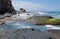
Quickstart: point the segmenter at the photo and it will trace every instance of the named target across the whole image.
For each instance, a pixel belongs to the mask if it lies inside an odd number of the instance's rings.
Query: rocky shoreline
[[[29,22],[36,25],[44,25],[47,24],[47,25],[50,25],[51,24],[51,25],[59,25],[60,24],[60,22],[58,22],[55,19],[53,19],[53,23],[49,21],[51,21],[51,18],[54,18],[50,16],[36,16],[36,14],[33,15],[33,14],[30,13],[25,13],[26,12],[25,9],[22,8],[20,8],[20,11],[18,11],[18,14],[12,5],[12,1],[11,0],[0,0],[0,25],[1,27],[0,27],[1,29],[0,29],[0,39],[57,39],[57,37],[55,36],[56,34],[59,38],[60,36],[57,34],[56,33],[59,33],[59,32],[53,30],[54,32],[56,32],[55,35],[53,35],[54,33],[50,33],[50,31],[47,32],[43,32],[37,29],[33,29],[33,28],[23,28],[23,29],[20,29],[20,28],[19,29],[12,29],[14,27],[17,28],[17,27],[15,27],[14,25],[13,26],[10,25],[10,26],[8,26],[9,23],[12,23],[13,24],[12,22],[15,22],[15,21],[22,21],[23,20],[23,21],[27,21]],[[47,19],[49,19],[47,23],[45,22]],[[7,26],[5,26],[5,24],[7,24]],[[57,22],[54,22],[54,20]],[[19,26],[22,26],[18,24]],[[3,27],[2,25],[4,25]],[[11,28],[10,30],[9,28]],[[10,27],[10,26],[12,26]],[[6,29],[8,29],[6,30]],[[38,13],[37,13],[38,14]],[[60,20],[59,20],[60,21]],[[50,22],[50,23],[49,23]],[[24,25],[23,25],[24,26]],[[7,27],[8,26],[8,27]],[[52,32],[52,31],[51,31]]]
[[[10,14],[1,15],[0,18],[0,24],[3,24],[7,22],[12,22],[17,20],[18,21],[26,21],[32,24],[37,25],[60,25],[60,21],[59,23],[60,19],[56,19],[52,17],[44,16],[33,16],[29,17],[31,16],[27,14],[29,13],[26,13],[20,14],[22,13],[18,14],[18,13],[14,15]],[[26,15],[26,17],[21,15],[25,15],[24,14]],[[27,18],[27,16],[28,16],[28,17]]]

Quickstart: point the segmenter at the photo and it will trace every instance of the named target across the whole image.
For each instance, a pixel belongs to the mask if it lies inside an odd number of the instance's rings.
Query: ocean
[[[44,13],[49,16],[53,16],[52,17],[60,19],[60,11],[41,11]]]

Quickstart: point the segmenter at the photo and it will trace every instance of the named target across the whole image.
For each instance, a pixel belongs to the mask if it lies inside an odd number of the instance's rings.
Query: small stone
[[[34,31],[34,29],[31,30]]]
[[[49,37],[49,39],[52,39],[52,37]]]

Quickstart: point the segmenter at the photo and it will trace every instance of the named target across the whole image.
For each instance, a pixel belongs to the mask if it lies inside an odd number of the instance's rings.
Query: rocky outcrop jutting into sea
[[[0,14],[5,14],[7,12],[14,14],[15,14],[15,10],[12,5],[11,0],[0,0]]]

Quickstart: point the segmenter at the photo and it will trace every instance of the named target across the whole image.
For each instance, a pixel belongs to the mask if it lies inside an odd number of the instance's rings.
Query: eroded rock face
[[[5,14],[6,12],[13,13],[14,15],[15,11],[11,3],[11,0],[0,0],[0,14]]]

